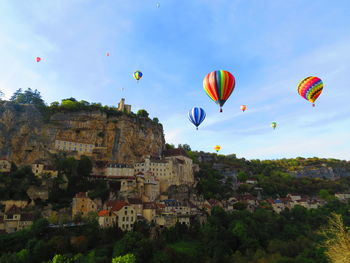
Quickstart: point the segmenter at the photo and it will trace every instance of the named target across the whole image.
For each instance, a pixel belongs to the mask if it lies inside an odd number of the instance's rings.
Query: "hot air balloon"
[[[298,84],[298,88],[297,89],[300,96],[309,101],[312,103],[313,107],[315,106],[314,102],[315,102],[322,92],[323,88],[323,83],[321,79],[317,77],[316,77],[311,76],[304,79]]]
[[[137,80],[137,82],[142,78],[143,74],[141,71],[137,70],[138,71],[135,71],[133,75],[136,80]]]
[[[271,125],[271,126],[274,130],[277,126],[277,123],[276,122],[272,122]]]
[[[198,130],[198,126],[202,123],[206,116],[206,114],[204,110],[202,108],[198,107],[195,107],[191,109],[188,114],[189,120],[195,125],[197,130]]]
[[[216,103],[220,106],[220,112],[222,112],[222,107],[233,91],[235,86],[235,79],[233,75],[229,72],[224,70],[218,70],[207,74],[204,79],[203,82],[203,87],[208,96]]]
[[[40,62],[41,60],[41,58],[40,57],[36,57],[36,62]]]
[[[214,145],[214,149],[216,152],[220,152],[219,151],[221,148],[221,146],[217,145],[215,147]]]
[[[241,107],[240,107],[243,112],[245,111],[247,107],[245,106],[247,105],[241,105]]]
[[[108,52],[107,51],[106,56],[110,56],[110,53]]]

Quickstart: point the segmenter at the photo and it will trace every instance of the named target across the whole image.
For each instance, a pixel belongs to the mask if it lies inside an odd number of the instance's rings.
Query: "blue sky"
[[[249,159],[270,159],[302,156],[350,159],[350,107],[348,103],[350,89],[348,78],[350,66],[350,3],[346,0],[329,1],[223,0],[126,0],[37,0],[33,1],[3,0],[0,4],[0,88],[8,99],[16,89],[29,87],[39,90],[47,103],[69,97],[115,106],[123,96],[135,111],[144,108],[149,112],[151,117],[158,117],[164,128],[167,143],[188,143],[194,150],[212,151],[215,144],[221,145],[223,154],[234,154]],[[229,70],[236,77],[236,88],[224,106],[224,112],[219,114],[217,105],[209,99],[203,90],[202,81],[206,74],[217,69]],[[314,108],[297,94],[296,87],[299,81],[308,76],[318,76],[323,80],[325,87]],[[187,118],[187,112],[196,105],[205,109],[207,116],[197,132]],[[145,74],[137,85],[131,74],[138,69]],[[279,124],[276,130],[272,130],[270,124],[273,120]],[[242,113],[239,107],[243,104],[247,105],[247,111]],[[40,63],[35,62],[35,56],[43,57]]]

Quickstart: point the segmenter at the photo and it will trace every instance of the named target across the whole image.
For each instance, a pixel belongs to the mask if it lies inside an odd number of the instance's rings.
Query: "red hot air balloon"
[[[241,107],[240,107],[243,112],[245,111],[247,107],[245,106],[247,105],[241,105]]]
[[[219,71],[214,71],[206,75],[203,81],[203,87],[208,96],[216,103],[220,106],[220,112],[222,112],[222,107],[233,91],[235,86],[235,79],[233,75],[229,72],[224,70],[217,70]]]
[[[40,57],[36,57],[36,62],[40,62],[41,60],[41,58]]]

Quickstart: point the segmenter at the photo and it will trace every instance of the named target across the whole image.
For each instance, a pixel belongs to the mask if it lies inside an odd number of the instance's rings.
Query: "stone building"
[[[127,112],[127,113],[131,113],[131,105],[129,105],[125,104],[125,98],[122,98],[118,104],[118,111]]]
[[[112,212],[113,211],[107,210],[103,210],[98,213],[98,220],[100,227],[105,228],[116,226],[117,220],[117,215]]]
[[[51,176],[52,177],[57,177],[58,173],[58,171],[51,166],[40,163],[35,163],[31,165],[32,169],[32,173],[33,172],[35,176],[40,176],[46,174]]]
[[[165,159],[146,157],[143,163],[135,163],[134,167],[136,173],[140,172],[146,174],[146,172],[150,172],[159,180],[160,188],[160,193],[166,192],[169,186],[174,185],[182,185],[180,184],[193,185],[194,183],[194,176],[192,164],[192,160],[188,157],[183,149],[174,149],[164,152]]]
[[[108,201],[106,205],[106,208],[117,216],[116,221],[118,227],[124,231],[131,231],[136,220],[137,216],[135,209],[128,203],[124,201],[116,200],[114,201]]]
[[[8,233],[12,233],[25,228],[29,227],[33,224],[34,218],[34,216],[28,213],[23,212],[20,208],[14,205],[11,208],[5,212],[3,220],[4,226],[4,230]]]
[[[72,206],[72,217],[73,217],[78,214],[80,214],[83,216],[88,216],[86,215],[90,212],[97,212],[98,210],[98,204],[96,203],[88,197],[86,192],[79,192],[81,193],[77,193],[73,199]]]
[[[78,155],[92,155],[95,145],[91,143],[74,141],[70,141],[57,139],[55,140],[55,144],[54,146],[56,150],[63,151],[74,151],[78,153]]]
[[[11,162],[6,159],[0,159],[0,173],[7,173],[11,171]]]

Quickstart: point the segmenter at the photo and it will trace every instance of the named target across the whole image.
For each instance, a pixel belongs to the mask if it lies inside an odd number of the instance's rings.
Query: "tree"
[[[4,94],[0,89],[0,101],[1,99],[4,95]]]
[[[324,200],[328,201],[332,199],[332,195],[330,195],[329,191],[325,189],[321,189],[319,192],[319,197]]]
[[[112,261],[112,263],[136,263],[136,257],[132,254],[126,254],[126,255],[113,258]]]
[[[153,123],[154,122],[158,124],[159,123],[159,119],[156,117],[154,117],[153,119]]]
[[[341,215],[333,213],[329,219],[328,225],[320,233],[327,239],[324,241],[325,253],[331,261],[333,263],[341,263],[350,262],[350,235],[349,228],[345,226]]]
[[[191,149],[190,145],[186,144],[178,144],[178,148],[180,148],[186,151],[191,151]]]
[[[18,89],[12,96],[10,99],[10,101],[11,101],[22,104],[31,104],[37,106],[45,106],[45,103],[41,96],[40,92],[39,91],[35,89],[34,91],[30,88],[29,88],[23,92],[22,89]]]
[[[141,109],[137,111],[137,116],[142,117],[148,118],[149,114],[146,110],[142,109]]]

